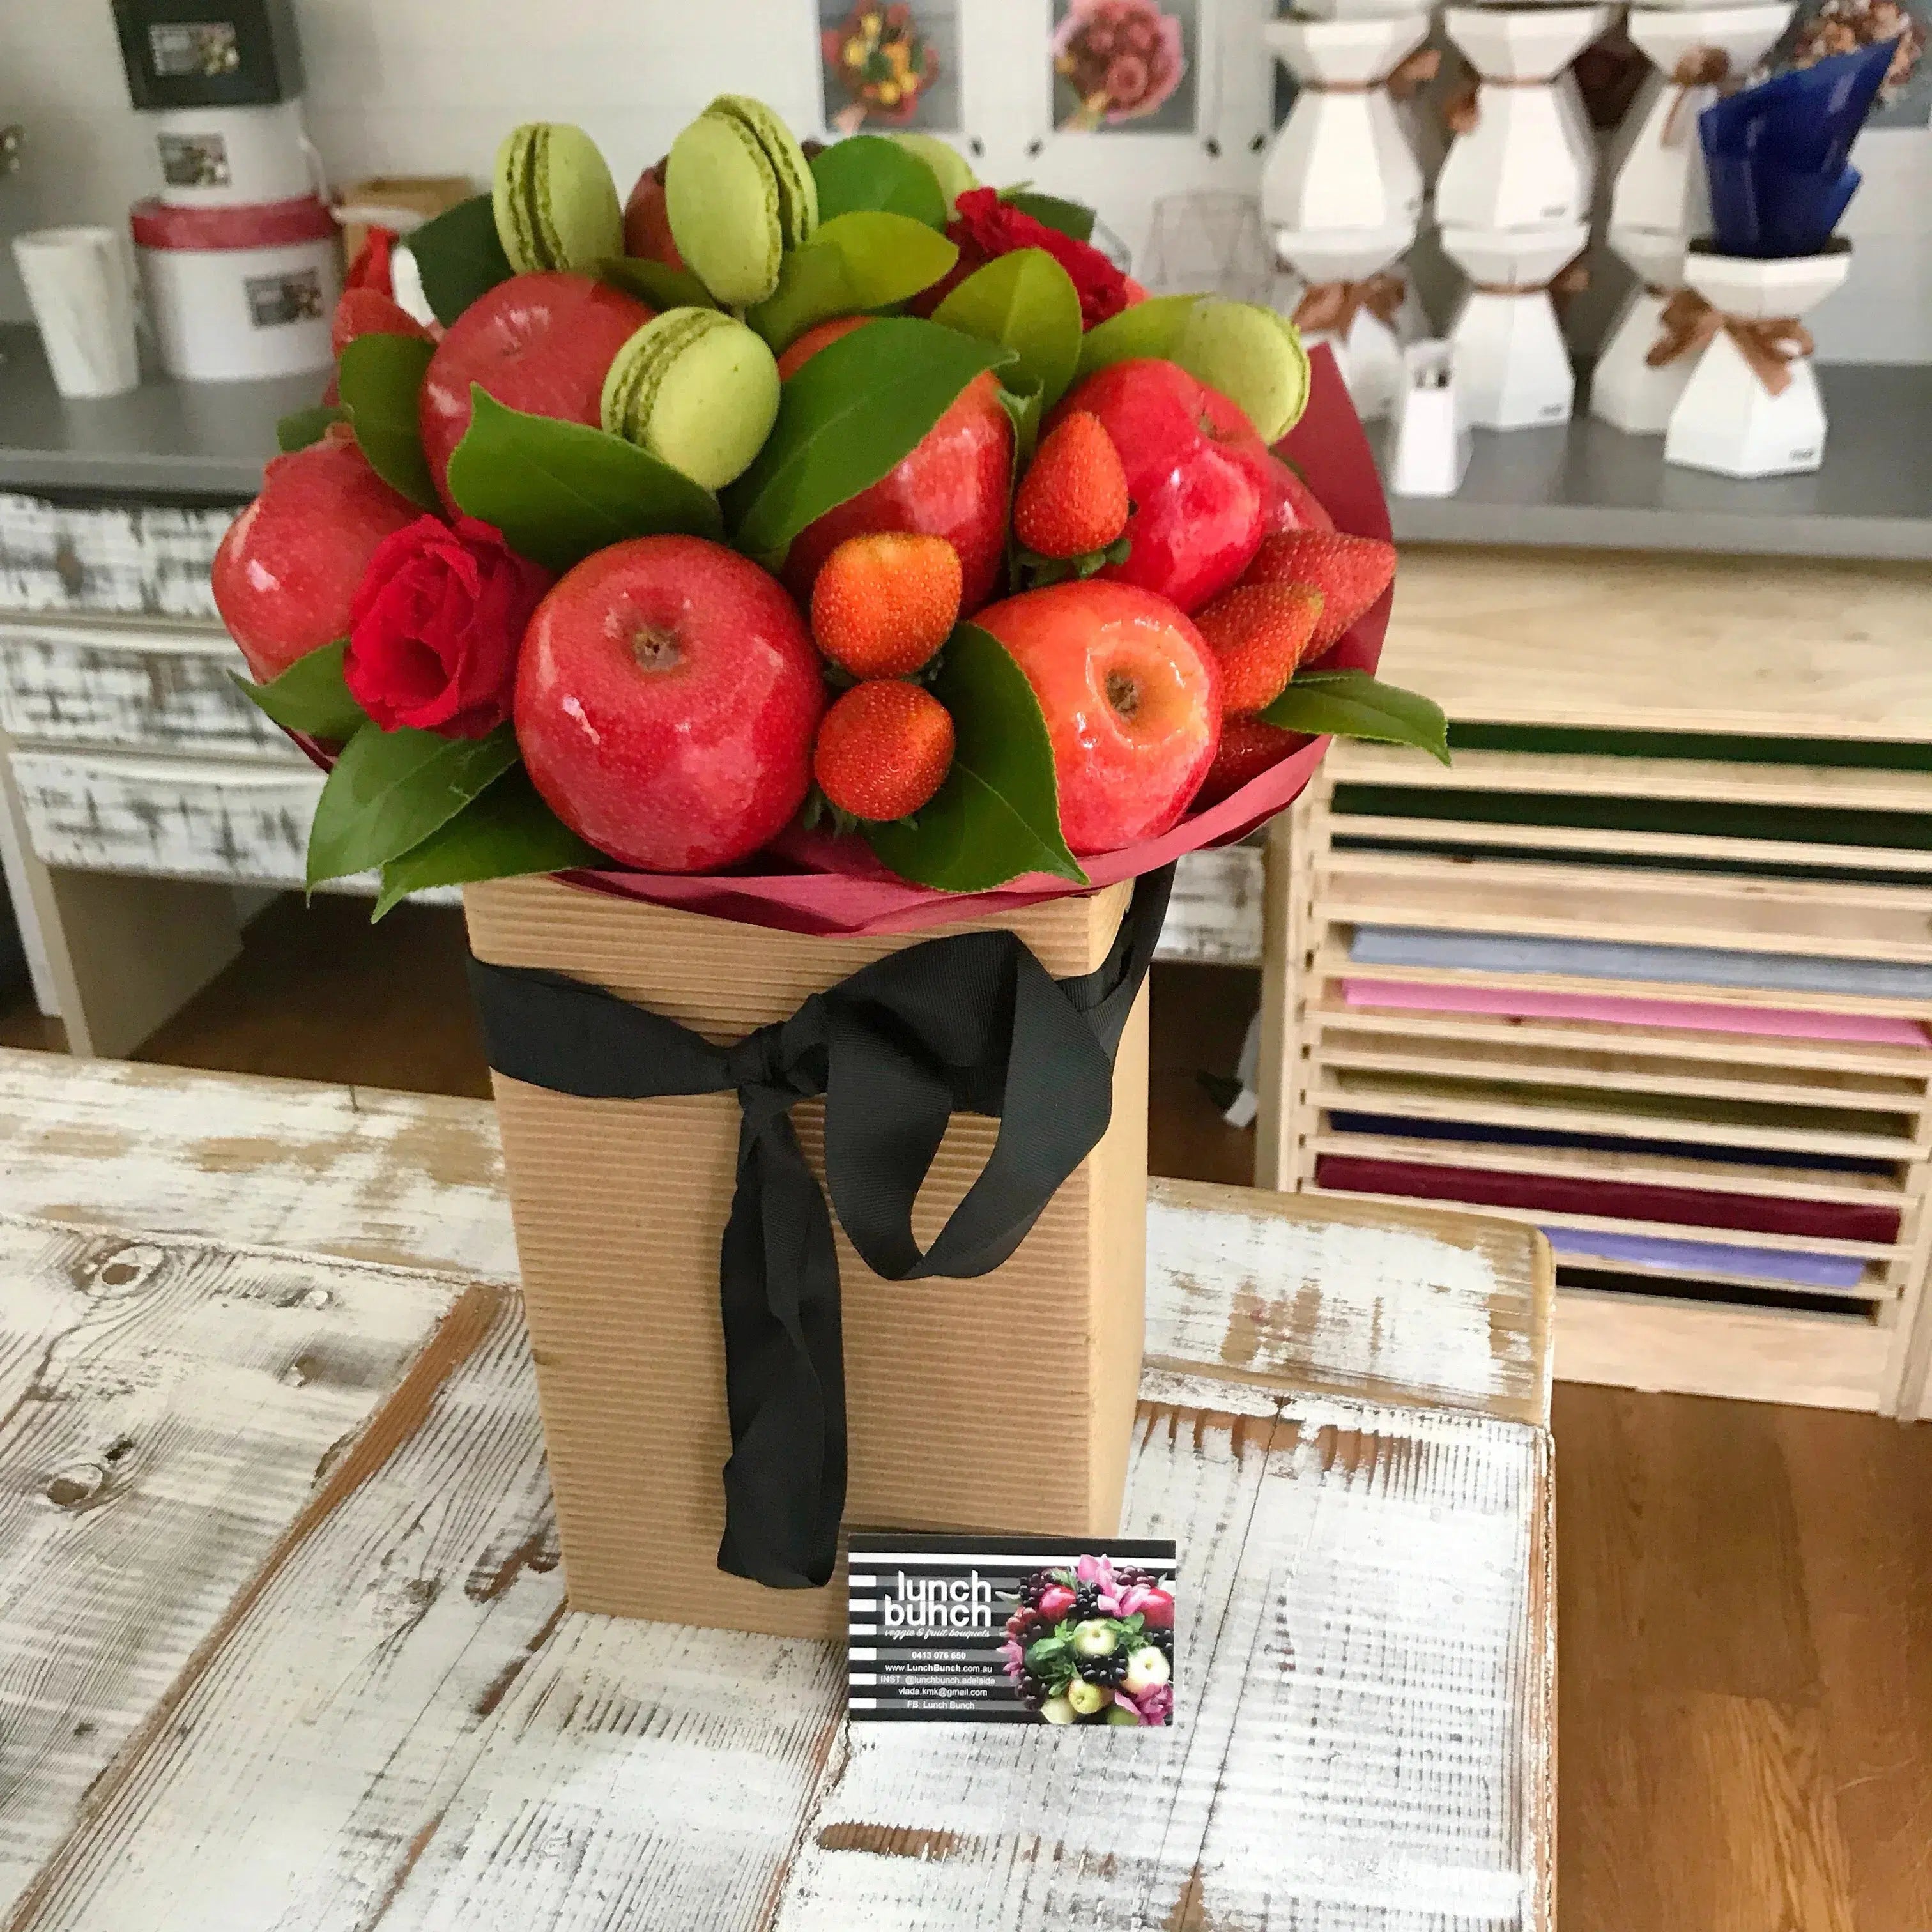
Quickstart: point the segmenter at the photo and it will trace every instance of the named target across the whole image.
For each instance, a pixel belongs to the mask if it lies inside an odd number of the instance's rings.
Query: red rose
[[[392,534],[376,549],[352,601],[344,674],[349,691],[372,719],[386,731],[405,727],[432,730],[451,738],[479,738],[509,718],[520,645],[531,615],[554,579],[552,572],[512,553],[494,527],[464,517],[454,529],[427,514]]]
[[[988,261],[1016,250],[1037,247],[1050,254],[1067,272],[1080,296],[1083,328],[1091,328],[1130,305],[1128,280],[1099,250],[1047,226],[1018,207],[1000,201],[996,189],[982,188],[967,191],[957,197],[956,218],[946,232],[961,249],[960,262],[940,286],[945,291]]]

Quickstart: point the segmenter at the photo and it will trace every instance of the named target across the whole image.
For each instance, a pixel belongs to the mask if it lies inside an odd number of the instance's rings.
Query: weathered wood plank
[[[0,1218],[0,1910],[12,1901],[75,1826],[105,1767],[165,1710],[189,1661],[215,1634],[283,1536],[329,1487],[324,1473],[401,1382],[458,1299],[458,1287],[437,1278],[156,1236],[124,1238]]]
[[[59,503],[16,492],[0,492],[0,610],[22,613],[64,612],[200,620],[218,626],[209,578],[214,555],[234,513],[227,508],[150,505],[86,506]]]
[[[1262,958],[1263,851],[1260,847],[1244,844],[1190,854],[1180,860],[1156,958],[1207,964],[1256,966]]]

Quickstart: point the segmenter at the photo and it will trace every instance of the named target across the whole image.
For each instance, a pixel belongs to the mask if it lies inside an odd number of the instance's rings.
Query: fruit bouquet
[[[1151,1573],[1113,1563],[1105,1556],[1082,1556],[1072,1569],[1037,1570],[1023,1581],[1000,1647],[1004,1667],[1023,1703],[1047,1724],[1162,1726],[1172,1722],[1174,1598]]]
[[[335,321],[340,362],[328,400],[286,420],[262,493],[229,531],[214,566],[215,600],[254,674],[249,694],[329,769],[308,843],[309,884],[380,872],[376,914],[425,886],[555,872],[604,891],[806,933],[890,932],[1002,911],[1158,869],[1188,849],[1242,836],[1293,797],[1333,731],[1443,748],[1441,713],[1373,679],[1394,558],[1366,446],[1332,364],[1268,310],[1211,297],[1148,297],[1090,244],[1091,212],[1044,194],[980,187],[952,149],[928,137],[858,135],[809,154],[761,104],[724,96],[686,128],[623,208],[599,152],[571,126],[521,126],[502,143],[493,190],[430,221],[408,242],[434,321],[418,322],[376,286],[346,295]]]

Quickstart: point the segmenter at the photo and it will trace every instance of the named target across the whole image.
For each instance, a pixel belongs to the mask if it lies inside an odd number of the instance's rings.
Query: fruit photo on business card
[[[1151,1570],[1083,1553],[1070,1568],[1036,1570],[1022,1583],[1002,1649],[1003,1665],[1027,1708],[1048,1725],[1106,1724],[1124,1727],[1172,1724],[1174,1706],[1174,1594]]]

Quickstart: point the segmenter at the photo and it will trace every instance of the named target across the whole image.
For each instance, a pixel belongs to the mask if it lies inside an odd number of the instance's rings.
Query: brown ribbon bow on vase
[[[1330,333],[1346,339],[1358,315],[1364,310],[1392,328],[1407,290],[1402,277],[1384,270],[1360,280],[1342,280],[1310,284],[1301,295],[1292,320],[1298,328],[1313,333]]]
[[[1662,332],[1646,356],[1648,365],[1658,368],[1706,347],[1720,331],[1726,335],[1767,392],[1774,397],[1781,394],[1792,382],[1790,364],[1813,353],[1816,344],[1809,330],[1796,317],[1748,318],[1722,313],[1695,291],[1685,287],[1674,292],[1659,319]]]
[[[1445,131],[1451,136],[1466,136],[1474,131],[1480,120],[1480,92],[1483,88],[1534,88],[1551,85],[1550,76],[1489,76],[1468,71],[1444,99],[1442,110],[1442,122]]]
[[[1472,280],[1469,286],[1472,292],[1492,295],[1526,296],[1547,292],[1560,313],[1569,301],[1589,287],[1590,275],[1585,255],[1580,253],[1546,283],[1534,284],[1493,284]]]
[[[1396,101],[1406,101],[1414,97],[1439,70],[1441,56],[1436,50],[1424,48],[1412,53],[1384,76],[1367,81],[1323,80],[1312,78],[1298,81],[1298,86],[1318,93],[1342,94],[1368,94],[1385,90]]]
[[[1730,77],[1730,62],[1727,51],[1718,46],[1701,46],[1690,49],[1681,56],[1668,78],[1676,92],[1662,128],[1661,141],[1666,146],[1678,146],[1686,136],[1688,105],[1691,92],[1698,87],[1722,87]]]

